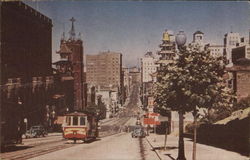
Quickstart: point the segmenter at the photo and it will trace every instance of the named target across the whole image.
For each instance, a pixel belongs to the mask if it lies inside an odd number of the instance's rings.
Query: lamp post
[[[54,131],[54,125],[55,115],[55,111],[53,109],[52,114],[52,131]]]
[[[179,144],[178,151],[178,155],[177,160],[186,160],[185,156],[184,147],[183,130],[183,118],[184,120],[183,114],[184,114],[183,110],[180,110],[179,113],[179,137],[178,146]],[[179,50],[183,47],[186,42],[186,36],[184,32],[185,31],[179,31],[179,32],[176,36],[176,43],[178,47]]]

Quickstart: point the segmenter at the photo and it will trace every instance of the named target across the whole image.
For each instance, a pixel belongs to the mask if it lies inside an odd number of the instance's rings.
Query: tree
[[[174,111],[178,111],[180,118],[180,131],[179,138],[184,138],[180,136],[182,136],[183,132],[183,123],[181,125],[181,121],[183,122],[183,115],[187,112],[192,112],[194,117],[194,126],[196,126],[197,117],[198,117],[200,108],[205,108],[209,110],[213,108],[215,109],[224,108],[231,108],[233,98],[232,93],[230,93],[225,84],[222,77],[225,73],[225,68],[223,64],[223,57],[215,58],[209,54],[211,53],[204,51],[200,51],[199,48],[190,46],[188,49],[184,48],[181,48],[177,59],[173,62],[168,64],[161,69],[158,74],[158,81],[156,85],[155,97],[155,101],[158,107],[165,110],[169,108]],[[194,131],[194,144],[193,159],[196,159],[196,128]]]

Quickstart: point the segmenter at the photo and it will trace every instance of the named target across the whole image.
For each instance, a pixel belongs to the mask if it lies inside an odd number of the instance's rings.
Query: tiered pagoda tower
[[[160,68],[165,65],[173,61],[175,56],[175,41],[171,38],[174,38],[174,36],[168,33],[168,30],[165,30],[164,34],[163,32],[162,44],[161,44],[158,46],[162,49],[157,53],[160,55],[160,58],[158,62],[156,63],[160,64]]]

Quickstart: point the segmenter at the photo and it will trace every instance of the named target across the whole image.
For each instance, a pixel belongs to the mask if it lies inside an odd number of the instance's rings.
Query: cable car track
[[[74,144],[66,144],[66,141],[62,140],[64,141],[60,140],[62,141],[56,141],[47,143],[43,143],[43,145],[39,144],[30,147],[33,147],[26,150],[21,150],[13,152],[1,153],[1,159],[5,160],[14,160],[18,159],[19,160],[23,160],[35,157],[52,152],[63,149],[68,148],[74,146]]]
[[[46,154],[60,150],[72,147],[83,143],[72,144],[74,143],[66,143],[66,140],[62,139],[58,140],[52,141],[41,141],[37,143],[31,144],[24,146],[16,146],[19,147],[27,147],[27,149],[20,149],[16,151],[7,152],[1,153],[1,159],[6,160],[24,160],[36,157],[42,155]],[[99,137],[102,138],[114,135],[119,133],[123,131],[125,124],[129,121],[131,114],[130,108],[131,109],[135,104],[136,106],[137,99],[135,96],[138,91],[137,91],[135,87],[134,86],[134,91],[132,92],[130,101],[127,106],[125,112],[124,111],[122,116],[120,113],[119,118],[114,120],[114,123],[108,124],[103,124],[102,128],[99,133],[100,133]]]

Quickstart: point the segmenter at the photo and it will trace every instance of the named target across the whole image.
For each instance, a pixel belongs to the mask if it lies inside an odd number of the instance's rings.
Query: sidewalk
[[[167,148],[165,152],[164,149],[164,141],[165,135],[158,135],[151,133],[150,135],[146,137],[147,141],[149,142],[151,146],[162,160],[175,160],[178,156],[178,136],[172,135],[168,135],[167,140]],[[196,159],[199,160],[248,160],[249,158],[245,156],[243,156],[238,153],[211,146],[206,145],[197,143],[197,150]],[[187,160],[191,160],[192,158],[192,151],[193,143],[190,139],[186,138],[184,139],[185,145],[185,156]]]

